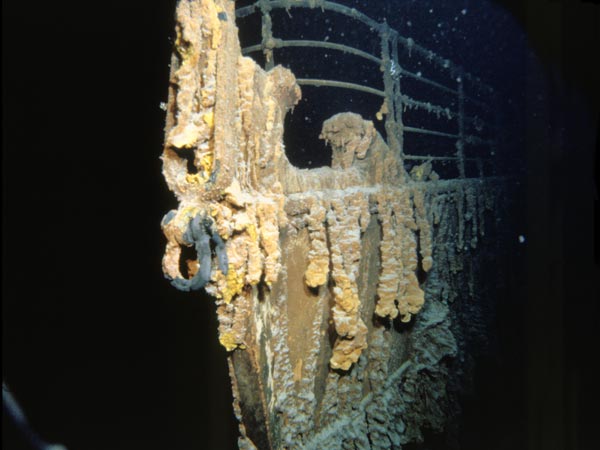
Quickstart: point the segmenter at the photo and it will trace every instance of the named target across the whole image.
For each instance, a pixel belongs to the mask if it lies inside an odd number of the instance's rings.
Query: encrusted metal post
[[[397,156],[400,157],[402,150],[397,131],[397,124],[395,120],[395,108],[394,81],[392,77],[392,61],[390,58],[390,28],[385,20],[380,27],[380,32],[382,52],[381,51],[384,89],[388,113],[386,114],[385,127],[387,137],[388,145]]]
[[[398,50],[398,36],[397,32],[393,32],[391,37],[392,47],[392,60],[396,68],[396,72],[393,78],[393,105],[394,117],[396,125],[396,136],[398,140],[400,158],[404,159],[404,135],[402,114],[403,110],[402,99],[400,80],[402,72],[402,69],[399,63]]]
[[[458,85],[458,131],[459,137],[456,143],[456,150],[457,164],[460,178],[465,178],[465,158],[464,154],[465,136],[464,101],[465,103],[464,86],[464,75],[461,69],[458,73],[457,81]]]
[[[259,0],[259,3],[262,15],[262,24],[261,28],[262,40],[261,44],[265,60],[265,70],[269,71],[275,66],[273,51],[275,44],[272,33],[272,21],[270,13],[271,7],[269,0]]]

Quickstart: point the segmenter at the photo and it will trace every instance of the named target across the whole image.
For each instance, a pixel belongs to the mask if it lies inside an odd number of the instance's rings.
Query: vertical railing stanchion
[[[272,21],[270,13],[271,7],[269,0],[260,0],[259,3],[262,16],[262,23],[261,28],[262,40],[261,44],[265,60],[265,70],[269,71],[275,66],[273,54],[274,42],[272,31]]]
[[[402,69],[399,63],[398,48],[398,34],[393,31],[392,38],[392,61],[395,66],[395,72],[393,75],[393,104],[388,106],[394,111],[394,118],[396,126],[396,136],[398,140],[399,150],[399,156],[404,160],[404,130],[402,114],[403,114],[403,109],[400,80],[402,71]]]
[[[394,117],[395,113],[394,106],[394,84],[391,71],[392,67],[390,56],[390,28],[385,20],[380,27],[380,33],[381,41],[383,78],[385,97],[387,104],[388,113],[386,114],[385,127],[388,144],[391,150],[400,157],[402,151],[397,133],[397,125]]]
[[[464,89],[464,76],[461,69],[461,71],[459,71],[457,80],[458,84],[458,131],[459,137],[456,143],[456,153],[459,176],[461,178],[465,178],[465,156],[464,152],[465,140],[465,133],[464,104],[465,100]]]

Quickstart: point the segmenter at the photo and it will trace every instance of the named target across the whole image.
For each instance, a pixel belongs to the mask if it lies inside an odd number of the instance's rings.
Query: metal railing
[[[412,38],[402,36],[384,21],[379,23],[354,8],[324,0],[257,0],[254,4],[236,9],[236,17],[240,19],[256,13],[261,13],[261,43],[243,48],[243,55],[262,50],[265,60],[265,69],[270,70],[275,65],[274,50],[288,47],[321,48],[353,55],[375,64],[382,69],[384,90],[379,90],[372,87],[343,81],[308,78],[297,78],[299,85],[334,87],[353,90],[379,96],[386,100],[388,112],[385,117],[385,130],[389,147],[403,160],[428,161],[450,161],[455,162],[460,179],[466,177],[465,162],[472,161],[477,163],[478,176],[483,177],[486,162],[493,170],[494,166],[489,156],[479,155],[466,157],[466,146],[473,145],[490,147],[490,155],[494,155],[497,144],[495,137],[497,133],[497,117],[492,125],[482,120],[478,115],[472,116],[465,114],[465,103],[471,103],[470,108],[478,108],[482,115],[493,113],[494,99],[494,90],[475,76],[467,72],[461,67],[416,43]],[[367,25],[371,31],[379,36],[381,55],[377,56],[345,44],[314,40],[285,40],[274,37],[271,11],[278,9],[288,10],[292,8],[320,9],[323,13],[334,12]],[[416,155],[404,153],[404,133],[422,134],[450,139],[454,141],[455,152],[447,156]],[[457,110],[417,99],[417,93],[410,96],[402,92],[400,80],[404,77],[409,78],[455,97]],[[399,58],[399,47],[405,48],[410,58],[414,54],[421,57],[437,70],[447,73],[456,84],[448,86],[404,69]],[[422,111],[457,122],[457,133],[424,128],[415,124],[405,125],[403,116],[406,109]],[[473,125],[477,131],[486,128],[492,137],[487,139],[481,136],[467,133],[467,124]],[[487,102],[476,98],[466,92],[466,87],[472,88],[471,92],[487,97]]]

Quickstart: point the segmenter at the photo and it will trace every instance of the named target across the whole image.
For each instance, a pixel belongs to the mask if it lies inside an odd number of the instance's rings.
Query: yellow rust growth
[[[406,280],[407,284],[399,303],[398,308],[402,322],[410,322],[411,316],[419,312],[424,303],[424,292],[420,287],[416,276],[414,272],[408,272],[406,275]]]
[[[411,190],[407,189],[400,191],[390,191],[381,193],[378,197],[379,219],[381,224],[382,236],[380,247],[382,269],[377,289],[379,299],[374,312],[379,316],[394,319],[400,314],[402,322],[408,322],[413,315],[419,312],[424,303],[424,293],[419,285],[416,275],[418,257],[415,231],[419,229],[420,237],[421,251],[423,258],[422,266],[425,271],[430,270],[432,263],[430,226],[426,216],[423,193],[416,188],[412,191],[415,200],[413,206],[410,201]]]
[[[403,230],[395,226],[397,217],[393,216],[393,211],[389,204],[391,194],[381,194],[378,201],[379,215],[379,220],[381,224],[382,235],[382,239],[380,243],[381,265],[381,273],[377,289],[378,300],[375,311],[380,317],[386,317],[395,318],[398,314],[396,303],[398,297],[399,285],[403,271],[402,260],[401,247],[400,243],[402,238],[401,234]]]
[[[197,173],[195,174],[187,174],[186,177],[186,181],[190,184],[201,184],[203,180],[201,180],[200,176],[201,175]]]
[[[388,104],[387,102],[387,98],[384,100],[380,109],[376,114],[376,118],[380,121],[383,120],[383,115],[389,114]]]
[[[420,244],[420,251],[422,260],[421,265],[423,270],[427,272],[430,270],[433,264],[432,251],[432,247],[431,226],[427,214],[425,203],[425,193],[420,189],[415,188],[413,191],[413,196],[415,211],[416,223],[419,230]]]
[[[307,217],[307,221],[310,240],[310,249],[308,253],[309,262],[305,274],[305,281],[308,286],[314,288],[324,285],[328,281],[330,258],[325,227],[326,209],[320,204],[315,201],[310,209],[310,213]]]
[[[208,111],[210,112],[204,113],[202,117],[205,123],[212,129],[214,126],[214,112],[212,111]]]
[[[244,277],[242,273],[241,275],[231,263],[226,277],[226,285],[219,293],[222,297],[225,303],[229,304],[233,298],[241,292],[244,286]]]
[[[333,292],[335,304],[332,309],[335,327],[338,337],[334,345],[333,354],[330,360],[330,366],[335,369],[348,370],[353,363],[357,362],[360,355],[367,346],[367,328],[360,316],[360,301],[357,284],[361,251],[360,229],[360,221],[361,205],[364,200],[362,193],[358,192],[341,199],[337,198],[331,199],[331,206],[327,214],[327,221],[330,239],[331,253],[331,272],[334,283]]]
[[[238,348],[239,344],[238,345],[235,335],[231,332],[227,332],[222,334],[219,338],[220,343],[224,346],[226,350],[230,352]]]

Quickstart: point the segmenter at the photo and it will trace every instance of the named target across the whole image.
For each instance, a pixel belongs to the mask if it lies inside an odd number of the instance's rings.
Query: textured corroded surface
[[[163,270],[176,287],[203,288],[216,299],[220,342],[228,351],[234,398],[234,411],[240,423],[239,448],[373,448],[401,448],[402,444],[422,441],[422,429],[443,430],[457,406],[451,391],[451,362],[471,338],[452,320],[451,304],[477,291],[473,250],[484,235],[486,212],[499,208],[498,188],[493,181],[467,180],[443,181],[425,164],[406,173],[400,160],[387,146],[370,121],[351,113],[340,113],[324,123],[321,135],[333,148],[332,167],[304,170],[291,166],[285,156],[282,137],[285,114],[302,96],[293,73],[279,66],[266,73],[250,59],[241,56],[234,19],[233,2],[222,0],[179,1],[177,12],[177,37],[173,59],[163,162],[165,179],[179,201],[179,209],[169,212],[162,223],[167,242]],[[197,249],[197,260],[181,261],[184,246]]]

